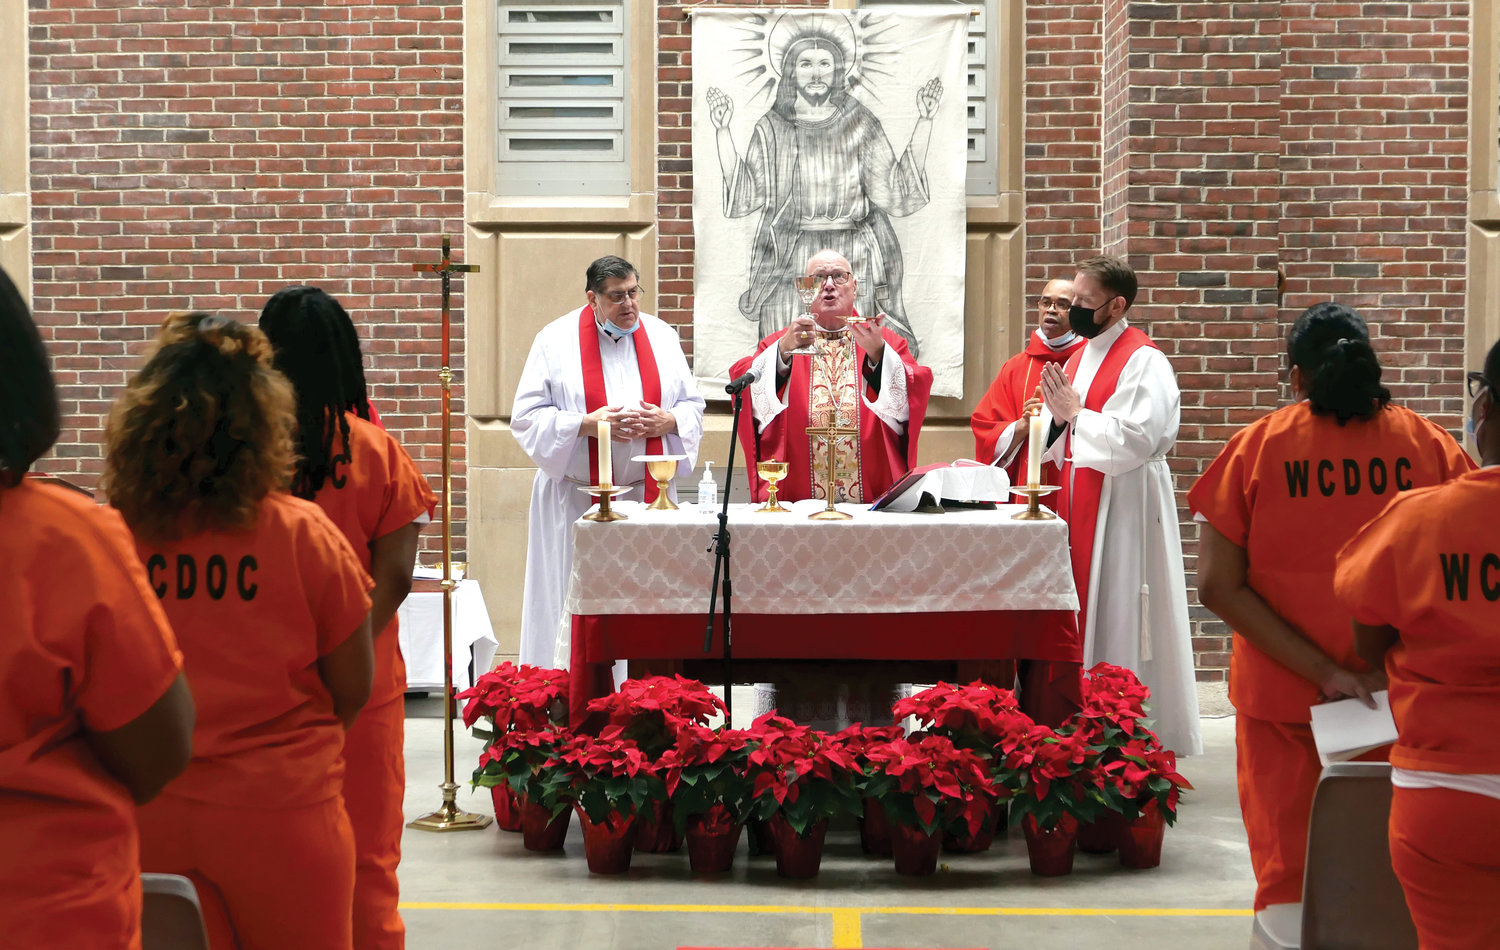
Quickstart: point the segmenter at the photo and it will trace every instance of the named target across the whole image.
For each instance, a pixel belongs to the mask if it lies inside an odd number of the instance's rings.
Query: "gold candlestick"
[[[579,486],[578,490],[600,497],[598,511],[591,512],[582,516],[584,520],[599,522],[608,522],[628,520],[628,516],[611,509],[611,500],[613,496],[624,494],[630,490],[630,486],[594,486]]]
[[[1057,520],[1057,515],[1040,507],[1040,496],[1060,490],[1060,486],[1048,485],[1015,487],[1011,488],[1013,494],[1026,496],[1028,500],[1026,509],[1011,516],[1012,520],[1034,521]]]
[[[834,501],[836,473],[837,437],[858,435],[859,430],[855,428],[838,426],[830,419],[829,424],[821,427],[809,427],[804,431],[813,435],[824,436],[828,441],[827,484],[827,504],[825,508],[808,516],[809,520],[835,521],[852,519],[852,515],[837,510]]]

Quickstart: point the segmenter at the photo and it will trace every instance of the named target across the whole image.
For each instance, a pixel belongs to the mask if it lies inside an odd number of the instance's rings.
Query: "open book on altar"
[[[942,512],[946,507],[991,508],[1011,501],[1009,476],[1004,469],[969,459],[961,459],[950,463],[938,463],[912,469],[871,505],[871,511],[914,512]]]

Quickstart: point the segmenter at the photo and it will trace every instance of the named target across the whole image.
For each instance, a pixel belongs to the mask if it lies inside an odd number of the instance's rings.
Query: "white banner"
[[[885,313],[887,326],[906,338],[918,361],[934,370],[933,395],[961,397],[964,331],[966,135],[966,42],[969,8],[956,6],[951,10],[910,7],[852,11],[695,9],[692,20],[695,272],[694,366],[706,394],[719,394],[730,363],[753,352],[759,340],[786,325],[803,308],[791,285],[814,253],[827,248],[847,257],[859,286],[855,305],[862,314]]]

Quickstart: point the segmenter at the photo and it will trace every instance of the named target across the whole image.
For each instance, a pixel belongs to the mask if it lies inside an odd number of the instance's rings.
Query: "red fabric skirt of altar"
[[[1074,611],[1026,610],[965,612],[832,614],[734,614],[733,652],[736,659],[813,660],[981,661],[1033,660],[1023,678],[1023,690],[1032,693],[1022,705],[1039,721],[1059,721],[1081,703],[1081,642]],[[583,723],[589,700],[613,691],[610,667],[617,660],[672,660],[721,658],[722,641],[717,623],[711,652],[703,653],[706,615],[615,614],[573,616],[570,673],[570,722]]]

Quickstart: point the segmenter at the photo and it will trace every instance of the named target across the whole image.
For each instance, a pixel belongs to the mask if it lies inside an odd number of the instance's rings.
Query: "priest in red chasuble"
[[[1007,360],[970,418],[976,444],[974,458],[980,462],[1002,462],[1013,484],[1024,484],[1027,469],[1026,424],[1022,418],[1033,405],[1040,406],[1040,381],[1043,367],[1050,363],[1064,363],[1087,342],[1068,325],[1068,312],[1073,300],[1072,281],[1059,278],[1048,281],[1037,301],[1038,327],[1028,339],[1025,349]],[[1058,484],[1059,472],[1056,465],[1043,462],[1041,478],[1043,484]],[[1050,507],[1056,502],[1049,497],[1041,500]]]
[[[748,390],[751,419],[739,428],[753,500],[765,500],[768,486],[756,473],[756,461],[774,459],[788,462],[788,475],[778,486],[782,501],[832,497],[837,502],[872,502],[915,464],[919,431],[927,408],[932,382],[932,370],[916,363],[902,337],[882,326],[883,314],[861,321],[853,306],[858,281],[845,257],[827,249],[809,259],[803,274],[822,279],[818,294],[810,308],[812,316],[798,315],[787,328],[762,339],[755,354],[736,362],[730,370],[731,379],[757,367],[763,374]],[[836,426],[858,429],[858,435],[829,437],[808,433],[807,428],[826,426],[831,419]],[[834,482],[827,481],[828,452],[835,452]],[[813,347],[812,355],[794,355],[794,349]]]

